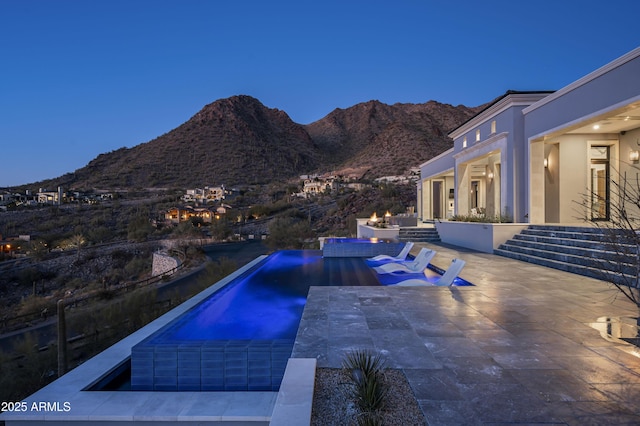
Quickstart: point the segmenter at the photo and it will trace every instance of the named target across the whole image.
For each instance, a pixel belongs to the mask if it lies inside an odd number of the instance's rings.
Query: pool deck
[[[467,261],[461,276],[476,285],[471,287],[312,287],[294,346],[293,358],[316,358],[318,367],[340,368],[344,352],[354,349],[370,349],[385,354],[389,367],[403,369],[429,425],[532,424],[573,425],[640,424],[640,349],[615,338],[606,339],[590,325],[602,317],[638,317],[638,309],[613,287],[601,281],[502,257],[443,245],[416,243],[412,253],[424,246],[438,251],[432,263],[445,269],[455,256]]]

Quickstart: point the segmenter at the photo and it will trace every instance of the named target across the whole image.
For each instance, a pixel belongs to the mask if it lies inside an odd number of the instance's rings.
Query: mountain
[[[247,96],[234,96],[208,105],[179,127],[149,142],[100,155],[86,166],[73,174],[73,185],[84,187],[147,187],[160,186],[183,187],[210,184],[265,183],[308,172],[320,166],[321,153],[303,127],[293,122],[284,111],[267,108],[254,98]]]
[[[362,103],[346,109],[337,109],[320,120],[307,125],[296,124],[284,111],[267,107],[251,96],[234,96],[208,104],[185,123],[158,138],[131,148],[123,148],[100,155],[84,167],[59,178],[41,183],[45,187],[87,188],[190,187],[219,184],[230,186],[241,184],[260,184],[283,180],[310,173],[365,166],[369,169],[367,176],[372,178],[393,174],[400,174],[451,147],[452,143],[446,133],[475,114],[480,107],[453,106],[432,101],[422,104],[399,104],[389,105],[376,101]]]
[[[306,126],[306,130],[314,141],[323,151],[335,153],[330,160],[334,166],[349,167],[357,167],[370,166],[369,176],[399,175],[450,148],[452,144],[446,133],[474,115],[480,108],[457,107],[432,101],[422,104],[399,104],[389,105],[376,101],[370,101],[345,109],[336,109],[324,118]]]

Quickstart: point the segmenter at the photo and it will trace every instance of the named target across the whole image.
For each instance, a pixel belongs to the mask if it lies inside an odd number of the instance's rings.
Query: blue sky
[[[458,105],[476,106],[489,101],[508,90],[553,90],[561,88],[640,45],[640,1],[547,0],[523,1],[506,0],[410,1],[346,0],[246,1],[40,0],[0,0],[0,187],[22,184],[55,177],[82,167],[99,154],[146,142],[182,124],[209,102],[239,94],[253,95],[267,106],[286,111],[295,122],[306,124],[320,119],[335,109],[374,99],[387,103],[421,103],[431,100]]]

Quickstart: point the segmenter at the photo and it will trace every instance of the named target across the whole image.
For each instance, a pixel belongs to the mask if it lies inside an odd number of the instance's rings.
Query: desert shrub
[[[56,304],[52,299],[34,295],[29,296],[24,298],[20,304],[20,307],[18,313],[20,315],[42,312],[55,312],[55,308]]]
[[[17,281],[22,285],[31,285],[35,281],[43,279],[44,275],[41,271],[36,268],[32,267],[31,268],[27,268],[20,271],[17,275]]]
[[[19,401],[46,385],[56,378],[57,364],[57,354],[54,348],[44,351],[39,350],[36,337],[31,333],[26,333],[9,351],[0,351],[0,401]]]
[[[49,252],[49,242],[43,239],[32,240],[29,244],[29,248],[28,250],[29,254],[33,256],[38,260],[44,259]]]
[[[130,240],[140,242],[144,241],[152,234],[154,230],[148,218],[144,216],[137,216],[130,220],[127,229],[127,238]]]
[[[104,242],[109,241],[113,238],[114,234],[110,229],[105,226],[99,226],[95,227],[92,227],[86,231],[87,239],[93,243],[96,244]]]
[[[314,236],[309,224],[306,220],[298,220],[288,217],[274,219],[269,226],[269,235],[265,243],[271,249],[300,249],[304,248],[305,240]]]
[[[379,413],[384,407],[387,390],[382,381],[382,376],[384,369],[385,362],[380,354],[375,354],[366,350],[357,350],[352,352],[347,353],[343,362],[343,367],[349,371],[352,384],[350,395],[354,400],[360,411],[359,420],[359,424],[378,424],[379,417]]]
[[[200,236],[202,233],[201,225],[202,227],[202,219],[198,218],[191,218],[191,219],[180,223],[173,229],[172,234],[178,236]]]
[[[130,253],[122,249],[118,249],[111,252],[111,257],[113,264],[113,269],[119,269],[123,268],[129,262],[132,257]]]
[[[233,232],[230,223],[229,219],[225,216],[224,216],[219,219],[215,220],[210,224],[209,229],[211,236],[215,239],[220,241],[224,240],[230,236],[231,236]]]
[[[81,279],[83,278],[66,276],[62,278],[63,284],[64,287],[68,289],[78,289],[83,288],[88,284],[85,280]]]
[[[124,269],[127,275],[135,279],[146,272],[150,271],[150,260],[139,257],[135,257],[129,261],[126,265]]]
[[[512,223],[513,219],[511,216],[507,215],[485,216],[487,215],[455,215],[449,220],[452,221],[468,222],[487,223]]]

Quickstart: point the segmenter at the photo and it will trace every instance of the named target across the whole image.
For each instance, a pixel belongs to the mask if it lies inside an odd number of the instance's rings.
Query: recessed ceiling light
[[[600,126],[599,124],[595,124],[594,126],[593,124],[593,129],[596,130],[597,130],[601,127]]]

